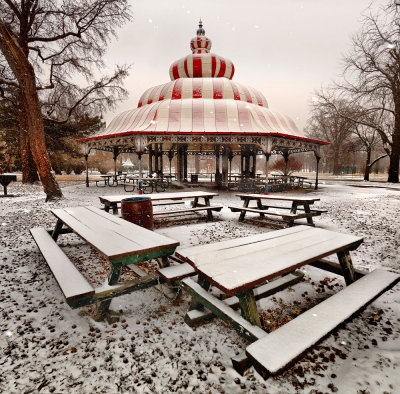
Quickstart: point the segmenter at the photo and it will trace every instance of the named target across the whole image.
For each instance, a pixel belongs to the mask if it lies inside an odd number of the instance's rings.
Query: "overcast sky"
[[[271,109],[282,112],[293,118],[302,129],[309,115],[309,109],[314,90],[328,84],[339,75],[341,55],[349,49],[351,36],[359,29],[362,12],[369,6],[371,0],[201,0],[132,0],[133,20],[118,31],[118,39],[111,44],[106,61],[111,68],[116,64],[132,64],[131,72],[125,84],[130,97],[119,105],[115,112],[104,114],[107,124],[120,112],[136,107],[141,94],[148,88],[170,81],[168,68],[172,62],[190,53],[189,42],[195,35],[201,16],[206,34],[212,41],[212,52],[230,59],[235,65],[234,81],[257,88],[265,95]],[[384,0],[378,0],[378,4],[382,4]]]

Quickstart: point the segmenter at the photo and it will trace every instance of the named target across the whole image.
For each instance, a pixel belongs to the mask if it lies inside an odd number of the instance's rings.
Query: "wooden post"
[[[242,317],[254,325],[261,327],[260,317],[258,313],[255,299],[253,290],[251,289],[235,294],[239,299],[239,304],[241,309],[241,313]]]
[[[338,259],[341,266],[342,267],[343,275],[344,276],[346,285],[348,285],[352,283],[356,280],[355,277],[355,273],[350,254],[351,253],[347,250],[343,251],[337,252]]]

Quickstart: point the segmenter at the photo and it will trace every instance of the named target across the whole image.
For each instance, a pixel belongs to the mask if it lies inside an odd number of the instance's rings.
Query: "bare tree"
[[[26,168],[31,153],[48,200],[62,196],[61,191],[52,173],[44,136],[43,114],[55,122],[66,122],[79,111],[101,111],[112,105],[126,93],[121,87],[122,80],[127,74],[127,67],[119,67],[111,77],[98,76],[95,71],[104,67],[103,58],[108,42],[115,33],[115,29],[130,18],[127,0],[83,0],[78,2],[73,0],[54,1],[50,0],[3,0],[0,4],[0,48],[3,58],[0,57],[0,93],[4,98],[13,87],[18,91],[17,99],[19,112],[21,158]]]
[[[344,59],[343,81],[335,84],[335,94],[324,92],[320,95],[320,100],[331,106],[342,117],[351,120],[360,125],[376,130],[382,141],[384,149],[390,159],[388,181],[399,183],[400,133],[400,10],[393,1],[389,1],[387,5],[383,7],[376,13],[369,12],[363,19],[361,31],[353,37],[351,51]],[[353,118],[336,106],[334,101],[339,96],[344,100],[357,104],[358,118]]]
[[[326,106],[319,101],[315,101],[312,106],[312,115],[307,124],[305,129],[307,137],[324,140],[331,144],[326,149],[329,160],[333,165],[333,174],[338,176],[341,172],[341,170],[343,155],[348,150],[348,146],[351,141],[352,133],[354,129],[354,122],[346,118],[337,115],[337,112],[329,106]],[[335,101],[335,108],[340,108],[343,113],[348,113],[349,109],[346,102],[342,100]]]

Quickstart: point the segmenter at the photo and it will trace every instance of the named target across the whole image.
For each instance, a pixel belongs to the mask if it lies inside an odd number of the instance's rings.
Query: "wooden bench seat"
[[[293,207],[286,206],[272,205],[269,204],[267,205],[268,209],[264,209],[267,213],[270,208],[278,209],[291,210],[292,208]],[[323,213],[327,213],[328,211],[327,209],[315,208],[310,208],[310,211],[318,213],[319,215]],[[297,211],[300,211],[305,212],[304,208],[300,207],[297,207]],[[241,209],[244,207],[240,207]],[[259,209],[257,208],[256,208],[254,209]],[[237,208],[239,208],[238,206]]]
[[[248,212],[260,214],[262,216],[276,216],[281,217],[284,221],[289,223],[289,225],[292,225],[295,219],[299,219],[306,218],[312,216],[317,216],[321,214],[320,212],[312,211],[310,213],[306,213],[303,211],[299,213],[291,213],[286,211],[278,212],[261,209],[245,207],[235,207],[229,206],[228,208],[233,212]],[[241,217],[238,219],[243,222],[244,218]]]
[[[67,302],[96,294],[95,291],[91,285],[64,253],[56,243],[46,229],[39,227],[30,229],[31,234],[48,265],[59,286],[65,297]]]
[[[186,263],[176,265],[172,265],[168,267],[162,268],[157,270],[158,274],[168,283],[174,282],[182,279],[188,276],[191,276],[196,274],[194,269],[190,264]]]
[[[274,375],[280,373],[338,326],[350,318],[358,311],[395,285],[400,279],[400,275],[383,270],[376,269],[326,300],[302,314],[293,320],[247,347],[246,353],[258,372],[265,378],[269,375]]]
[[[201,211],[216,211],[220,212],[223,207],[224,206],[201,206],[203,207],[190,208],[178,210],[171,211],[167,211],[153,212],[153,216],[168,215],[177,215],[184,214]]]

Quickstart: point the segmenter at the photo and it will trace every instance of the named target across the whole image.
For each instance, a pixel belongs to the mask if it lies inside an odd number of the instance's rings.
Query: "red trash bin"
[[[150,197],[130,197],[132,198],[121,199],[121,214],[122,218],[128,221],[148,229],[152,230],[154,229],[153,216],[153,208],[152,203]]]

